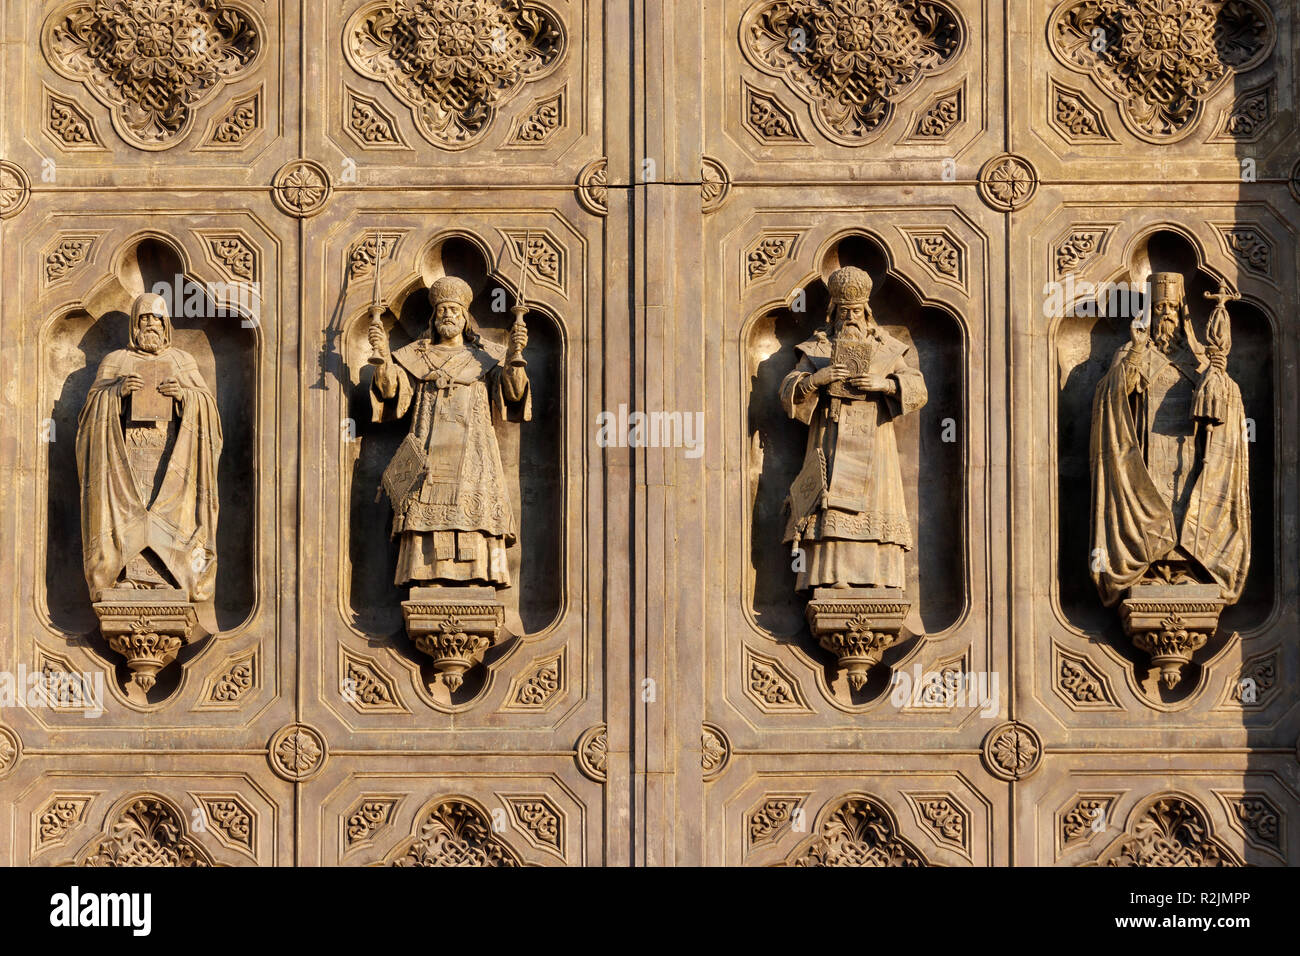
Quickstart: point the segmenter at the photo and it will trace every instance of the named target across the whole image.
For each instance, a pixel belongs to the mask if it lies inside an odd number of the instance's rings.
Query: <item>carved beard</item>
[[[1168,353],[1172,346],[1177,330],[1179,322],[1178,313],[1160,320],[1153,339],[1157,347],[1161,352]]]
[[[842,321],[836,336],[846,339],[853,340],[866,338],[873,321],[871,316],[869,312],[861,319],[847,319]]]
[[[163,344],[163,336],[161,332],[154,330],[141,330],[137,335],[139,346],[143,351],[155,354],[161,351]]]
[[[462,324],[457,320],[453,319],[440,322],[435,321],[435,329],[440,339],[448,339],[453,337],[462,330]]]

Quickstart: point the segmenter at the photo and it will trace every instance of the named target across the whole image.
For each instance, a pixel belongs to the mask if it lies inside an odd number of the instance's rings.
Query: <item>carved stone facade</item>
[[[701,0],[356,0],[310,5],[240,0],[48,0],[4,5],[0,51],[0,333],[12,365],[0,418],[1,574],[0,865],[191,866],[345,865],[1214,866],[1298,864],[1300,452],[1297,238],[1300,233],[1300,29],[1280,0]]]

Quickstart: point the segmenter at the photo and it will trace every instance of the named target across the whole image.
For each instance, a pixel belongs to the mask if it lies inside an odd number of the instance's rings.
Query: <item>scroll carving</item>
[[[840,145],[857,146],[870,142],[885,129],[899,103],[927,78],[952,66],[965,45],[965,29],[954,8],[936,0],[777,0],[755,4],[745,15],[741,27],[742,48],[747,59],[762,72],[781,78],[794,93],[809,104],[814,121],[825,136]]]
[[[773,94],[755,88],[746,83],[744,87],[744,107],[743,122],[747,129],[762,143],[796,143],[807,142],[800,129],[793,113]]]
[[[509,145],[536,147],[544,146],[564,125],[566,121],[565,91],[561,90],[537,100],[518,119],[507,141]]]
[[[380,0],[361,7],[347,22],[344,44],[348,61],[359,74],[382,83],[410,109],[417,128],[435,146],[456,151],[473,145],[485,136],[498,112],[528,83],[550,74],[562,60],[568,43],[559,16],[543,5],[522,0]]]
[[[382,149],[403,148],[407,145],[401,134],[397,119],[375,99],[347,87],[344,107],[345,115],[345,132],[361,146],[368,149]]]
[[[41,41],[47,61],[62,76],[82,82],[88,91],[109,110],[115,130],[131,145],[144,150],[164,150],[179,143],[190,131],[197,109],[211,100],[223,85],[247,74],[261,53],[266,32],[254,14],[243,6],[223,0],[84,0],[59,7],[45,20]]]
[[[75,101],[52,92],[47,89],[45,95],[45,127],[56,143],[68,150],[102,149],[103,145],[100,141],[94,122]]]
[[[241,149],[261,125],[262,107],[262,94],[260,89],[233,100],[214,123],[203,144],[203,148],[212,149]]]
[[[88,795],[66,794],[57,794],[46,804],[37,817],[35,829],[35,849],[38,853],[63,843],[71,831],[82,823],[93,798]]]

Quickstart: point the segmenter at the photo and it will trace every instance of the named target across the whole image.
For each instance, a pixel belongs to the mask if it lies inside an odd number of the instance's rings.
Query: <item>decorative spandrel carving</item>
[[[165,298],[143,293],[133,302],[127,348],[109,353],[100,364],[79,419],[76,453],[81,488],[83,569],[101,629],[111,648],[125,657],[132,674],[127,697],[137,704],[147,703],[158,672],[172,662],[196,622],[195,605],[213,600],[216,580],[217,464],[222,448],[222,431],[215,398],[191,354],[172,345],[172,323]]]
[[[219,150],[235,150],[244,148],[262,124],[262,91],[259,89],[230,101],[211,125],[200,148]]]
[[[348,135],[364,149],[399,149],[408,147],[396,118],[375,99],[347,87],[344,108],[344,128]]]
[[[882,804],[864,795],[854,795],[845,798],[825,813],[814,837],[805,845],[796,850],[787,861],[788,866],[815,867],[917,867],[926,865],[926,860],[910,843],[898,835],[898,828],[892,813]]]
[[[527,110],[518,117],[507,140],[507,145],[523,147],[541,147],[547,145],[556,133],[563,128],[567,120],[566,91],[561,90],[533,102]]]
[[[1125,126],[1138,137],[1152,143],[1172,142],[1190,133],[1200,121],[1205,102],[1234,76],[1259,66],[1273,50],[1276,32],[1269,9],[1257,0],[1068,0],[1056,9],[1049,20],[1048,35],[1053,54],[1069,69],[1090,75],[1099,88],[1115,101]]]
[[[34,849],[36,853],[42,852],[64,843],[72,830],[80,826],[93,799],[93,795],[83,794],[55,794],[38,813],[34,828]]]
[[[1225,867],[1242,865],[1236,855],[1214,836],[1207,813],[1191,799],[1175,794],[1166,794],[1147,800],[1132,814],[1123,834],[1100,854],[1096,865],[1112,867],[1134,866],[1151,867]]]
[[[744,114],[743,121],[747,129],[762,143],[802,143],[807,142],[792,111],[784,105],[776,95],[755,88],[744,83]]]
[[[362,75],[382,83],[409,108],[417,128],[432,144],[447,149],[465,149],[485,136],[500,108],[511,101],[526,83],[549,75],[562,60],[568,43],[560,18],[545,6],[524,0],[382,0],[362,6],[348,21],[343,42],[350,65]]]
[[[1049,122],[1071,143],[1105,142],[1112,139],[1102,113],[1082,91],[1049,80]]]
[[[798,590],[813,592],[806,614],[814,634],[825,649],[835,655],[854,690],[862,689],[869,671],[897,639],[911,604],[904,598],[904,556],[913,544],[893,421],[924,406],[928,397],[922,372],[907,362],[908,346],[879,327],[870,307],[872,280],[866,271],[850,266],[833,271],[827,283],[830,292],[829,333],[822,331],[798,346],[800,361],[781,383],[781,401],[788,416],[810,426],[803,464],[786,500],[788,518],[783,540],[791,545]]]
[[[67,150],[98,150],[103,148],[93,121],[77,103],[47,89],[45,93],[44,115],[45,129],[59,146]]]
[[[449,798],[438,802],[418,817],[414,838],[400,846],[389,855],[387,862],[389,866],[420,867],[516,867],[523,865],[515,852],[506,842],[495,835],[489,816],[480,806],[465,799]]]
[[[747,59],[760,71],[782,78],[792,91],[810,105],[814,122],[827,138],[846,146],[866,145],[884,130],[899,103],[928,77],[952,66],[965,45],[965,29],[955,9],[937,0],[766,0],[751,7],[741,24],[741,45]]]
[[[106,820],[106,832],[84,851],[78,863],[88,867],[207,867],[213,865],[212,858],[189,834],[185,815],[169,801],[154,794],[142,794],[125,805]]]
[[[114,127],[129,144],[148,151],[175,147],[191,130],[197,109],[212,99],[224,84],[246,74],[257,59],[264,43],[265,31],[252,11],[227,0],[85,0],[61,6],[46,19],[41,40],[46,59],[60,75],[82,82],[88,91],[110,111]]]
[[[1137,647],[1150,655],[1165,689],[1177,687],[1185,667],[1214,632],[1221,609],[1240,599],[1250,562],[1250,512],[1246,421],[1240,389],[1225,370],[1232,342],[1227,301],[1237,297],[1224,288],[1205,295],[1216,303],[1201,343],[1192,325],[1181,273],[1163,272],[1150,276],[1150,307],[1131,323],[1130,341],[1120,348],[1095,391],[1090,455],[1092,492],[1091,573],[1105,606],[1119,605],[1125,629]]]
[[[428,290],[433,312],[426,334],[392,353],[380,318],[385,308],[378,299],[372,304],[369,337],[375,371],[368,391],[374,423],[409,418],[409,431],[383,473],[382,486],[393,509],[392,536],[398,540],[396,586],[411,586],[410,599],[402,604],[408,633],[418,649],[432,658],[435,671],[450,694],[460,690],[465,672],[481,661],[483,652],[498,641],[505,609],[495,592],[511,587],[506,550],[516,543],[517,528],[493,423],[530,421],[533,403],[523,351],[527,343],[526,306],[517,301],[507,349],[483,340],[470,318],[471,288],[463,279],[443,275]]]

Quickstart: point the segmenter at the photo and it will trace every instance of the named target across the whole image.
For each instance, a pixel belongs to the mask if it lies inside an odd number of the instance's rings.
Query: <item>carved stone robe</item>
[[[922,374],[903,360],[909,348],[873,324],[868,331],[874,350],[867,373],[890,376],[898,383],[895,395],[868,393],[851,399],[837,398],[804,383],[808,376],[832,362],[833,342],[822,332],[798,346],[802,359],[781,385],[781,401],[788,416],[811,425],[803,466],[785,503],[788,514],[784,540],[807,550],[805,568],[797,574],[797,590],[835,586],[902,588],[905,584],[904,552],[913,547],[905,501],[900,462],[893,426],[894,419],[925,406],[927,393]]]
[[[76,451],[82,494],[82,529],[84,569],[92,600],[99,600],[101,590],[117,587],[180,587],[194,603],[212,599],[216,577],[217,465],[222,446],[222,432],[216,403],[190,354],[170,346],[156,355],[134,348],[113,351],[102,361],[79,418]],[[117,389],[120,378],[154,362],[164,362],[181,387],[177,413],[167,422],[135,421],[131,414],[131,395],[125,404]]]
[[[1139,352],[1130,342],[1121,348],[1097,387],[1093,401],[1090,446],[1092,497],[1092,574],[1106,606],[1112,605],[1158,561],[1186,562],[1193,558],[1219,585],[1223,596],[1231,603],[1240,597],[1249,564],[1249,501],[1244,409],[1239,389],[1220,368],[1203,374],[1204,362],[1180,341],[1169,357],[1153,345]]]
[[[515,392],[502,364],[504,349],[489,343],[449,347],[436,345],[424,337],[393,353],[391,371],[397,381],[391,395],[385,395],[376,379],[371,390],[373,421],[396,420],[411,411],[410,430],[383,477],[394,511],[392,535],[400,539],[396,583],[480,583],[502,588],[510,586],[505,549],[515,542],[516,528],[493,424],[494,420],[528,421],[531,417],[531,390],[526,381],[521,391]]]

